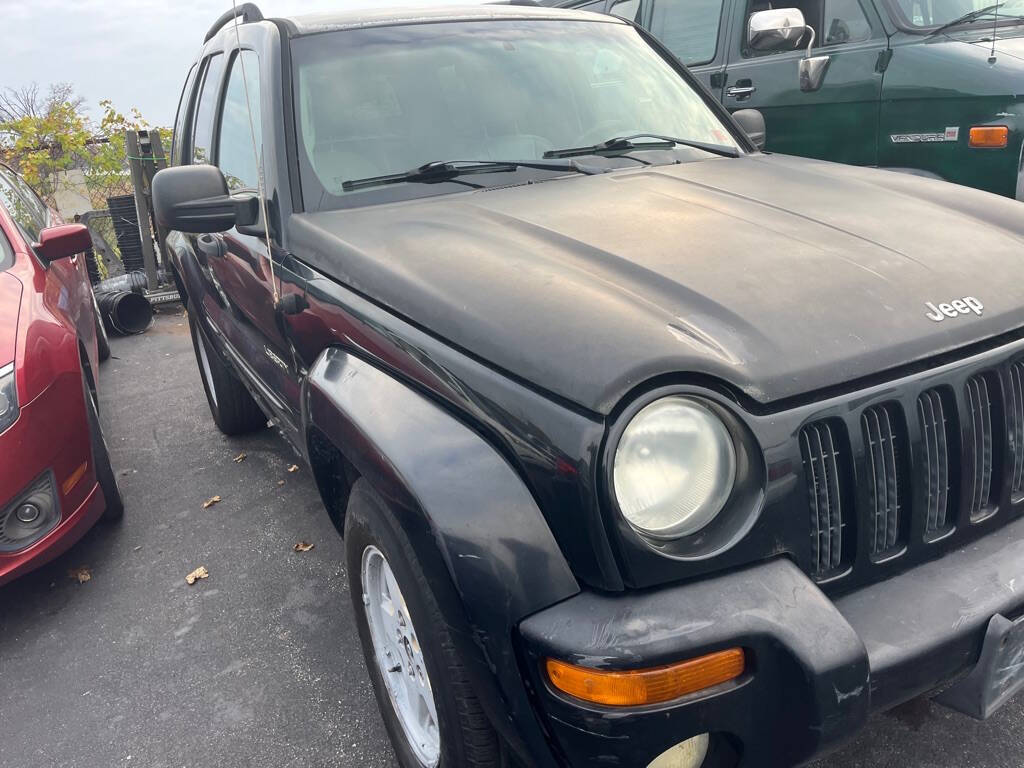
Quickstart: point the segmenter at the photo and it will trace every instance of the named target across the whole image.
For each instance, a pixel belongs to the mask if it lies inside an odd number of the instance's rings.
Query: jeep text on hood
[[[292,217],[295,253],[403,315],[417,318],[450,342],[587,408],[606,413],[631,387],[660,374],[684,370],[717,376],[763,404],[854,380],[996,336],[1023,325],[1024,283],[1010,279],[1015,265],[1024,266],[1024,233],[1016,203],[930,180],[780,156],[763,156],[657,167],[409,202]],[[931,307],[966,295],[984,306],[984,311],[954,312],[956,323],[928,320]]]

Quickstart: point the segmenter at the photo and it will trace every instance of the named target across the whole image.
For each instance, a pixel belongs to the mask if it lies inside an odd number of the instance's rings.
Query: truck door
[[[889,55],[888,39],[876,10],[867,0],[797,0],[771,4],[764,0],[736,0],[738,13],[733,14],[723,104],[731,111],[750,107],[762,111],[766,122],[767,150],[860,165],[876,165],[878,156],[877,137],[883,72]],[[747,46],[749,17],[752,13],[772,7],[797,7],[803,12],[806,23],[816,31],[811,56],[829,56],[828,68],[819,90],[801,91],[798,74],[799,61],[805,56],[809,34],[804,36],[799,50],[778,52],[753,51]]]
[[[203,298],[208,315],[257,384],[265,384],[264,396],[292,429],[298,424],[300,403],[298,378],[290,345],[284,333],[284,319],[275,305],[275,285],[280,295],[304,292],[304,283],[285,265],[286,255],[271,241],[274,263],[271,269],[265,238],[231,229],[226,232],[200,235],[194,242],[198,258],[210,280],[210,289]],[[259,56],[255,51],[246,49],[228,54],[227,71],[209,154],[224,175],[231,193],[258,191],[258,165],[254,144],[262,148],[261,72]],[[197,123],[202,117],[205,88],[198,107]],[[253,121],[250,127],[246,93],[251,107]],[[197,125],[196,147],[200,146],[201,126]]]

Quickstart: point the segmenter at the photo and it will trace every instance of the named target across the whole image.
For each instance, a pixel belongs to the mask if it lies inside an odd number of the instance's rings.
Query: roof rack
[[[236,15],[241,17],[241,23],[246,23],[262,21],[264,18],[258,7],[253,3],[245,2],[227,11],[217,19],[207,33],[204,39],[204,44],[213,38],[223,27],[234,19]]]

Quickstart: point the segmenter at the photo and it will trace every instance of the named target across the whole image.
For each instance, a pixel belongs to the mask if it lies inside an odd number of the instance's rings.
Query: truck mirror
[[[732,113],[733,118],[754,144],[759,150],[763,150],[766,142],[766,136],[765,121],[763,115],[759,110],[753,109],[742,109]]]
[[[222,232],[232,228],[256,224],[259,219],[259,201],[257,196],[250,194],[230,195],[225,178],[220,170],[213,165],[197,164],[163,169],[154,176],[152,187],[154,212],[159,225],[169,230],[193,233]]]
[[[827,55],[812,57],[805,57],[799,63],[799,81],[801,91],[808,92],[816,91],[822,86],[831,58]]]
[[[773,51],[796,50],[807,28],[802,12],[796,8],[782,8],[755,12],[751,15],[748,22],[748,44],[751,49],[759,51]]]

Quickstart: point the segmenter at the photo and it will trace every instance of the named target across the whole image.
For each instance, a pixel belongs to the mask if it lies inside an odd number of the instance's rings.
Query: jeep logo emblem
[[[947,318],[954,318],[958,316],[973,313],[978,316],[982,315],[984,307],[981,301],[970,296],[956,299],[948,303],[941,303],[937,306],[931,302],[926,302],[927,311],[925,316],[936,322],[940,322]]]

